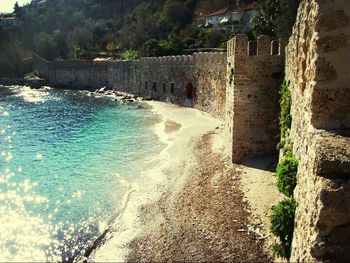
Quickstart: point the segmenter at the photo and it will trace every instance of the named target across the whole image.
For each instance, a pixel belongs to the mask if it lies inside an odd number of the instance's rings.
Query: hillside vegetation
[[[26,64],[31,56],[32,51],[47,59],[64,59],[87,58],[99,56],[113,56],[119,58],[133,59],[139,56],[157,56],[181,54],[185,49],[212,48],[225,47],[226,41],[232,37],[234,33],[212,29],[198,28],[198,18],[208,13],[226,7],[234,8],[237,2],[230,0],[151,0],[146,1],[138,0],[70,0],[61,5],[54,0],[47,0],[48,4],[33,15],[24,14],[24,8],[16,6],[14,14],[23,21],[20,28],[3,31],[0,27],[0,76],[19,77],[28,70]],[[272,6],[269,2],[296,2],[293,0],[261,0]],[[259,25],[254,29],[259,33]],[[265,27],[262,33],[268,33]],[[257,23],[264,23],[264,21],[257,21]],[[265,17],[271,17],[269,13]]]

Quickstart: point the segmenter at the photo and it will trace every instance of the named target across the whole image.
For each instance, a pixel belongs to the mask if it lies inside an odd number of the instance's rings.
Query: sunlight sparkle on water
[[[43,219],[37,216],[33,216],[27,211],[26,206],[30,203],[38,203],[47,202],[47,199],[34,193],[29,192],[34,186],[27,180],[18,185],[10,180],[16,174],[7,169],[3,172],[0,172],[1,183],[7,185],[8,191],[0,193],[0,199],[1,203],[0,208],[1,213],[0,222],[0,261],[47,261],[47,256],[44,247],[51,242],[49,225],[44,223]],[[29,193],[25,195],[21,193]]]
[[[131,180],[139,174],[140,164],[159,150],[159,145],[148,143],[157,141],[157,137],[151,130],[145,129],[144,123],[152,114],[132,106],[122,107],[111,100],[99,99],[77,91],[61,91],[48,89],[32,90],[27,87],[10,87],[11,95],[0,98],[0,262],[5,261],[50,261],[61,262],[63,258],[70,257],[81,252],[95,240],[107,226],[107,222],[119,211],[119,206],[123,196],[129,189]],[[137,161],[133,164],[130,155]],[[120,172],[120,176],[114,175]]]
[[[37,153],[36,156],[36,160],[38,161],[42,161],[44,157],[43,156],[41,153]]]

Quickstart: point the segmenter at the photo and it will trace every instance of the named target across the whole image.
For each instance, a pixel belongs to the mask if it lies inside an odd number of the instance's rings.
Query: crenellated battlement
[[[283,55],[282,48],[282,44],[280,40],[274,40],[272,41],[270,37],[262,35],[257,40],[249,41],[247,35],[240,34],[231,39],[228,43],[228,50],[227,55],[228,57],[237,56],[279,56]]]
[[[156,64],[156,63],[172,65],[184,65],[193,63],[193,56],[189,55],[180,55],[176,56],[172,56],[152,57],[145,57],[138,59],[140,60],[135,60],[135,62],[139,61],[142,63],[151,63]]]
[[[228,129],[232,147],[230,154],[234,162],[240,162],[247,159],[265,155],[274,150],[278,142],[278,93],[281,75],[283,67],[283,58],[280,41],[271,41],[271,38],[267,36],[261,36],[255,41],[249,41],[247,35],[237,35],[228,42],[228,50],[227,54],[228,64],[228,86],[226,90],[226,105]]]
[[[224,52],[219,52],[215,53],[211,52],[199,52],[192,55],[167,56],[159,57],[144,57],[137,60],[135,61],[139,61],[145,63],[157,63],[166,64],[170,66],[173,65],[192,65],[195,63],[226,63],[226,53]]]

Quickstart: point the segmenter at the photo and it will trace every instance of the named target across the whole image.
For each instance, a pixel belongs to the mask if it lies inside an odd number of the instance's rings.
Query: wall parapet
[[[226,108],[227,113],[226,115],[228,126],[228,134],[232,147],[230,154],[234,162],[241,162],[247,159],[261,156],[275,152],[279,136],[278,116],[279,112],[279,86],[281,82],[283,67],[283,56],[280,52],[276,55],[276,44],[279,52],[281,43],[279,41],[271,41],[270,37],[266,36],[261,36],[255,41],[249,41],[247,35],[236,35],[233,39],[228,42],[228,84],[226,94],[227,101]]]
[[[228,57],[235,56],[283,56],[283,49],[281,40],[273,40],[268,36],[263,36],[265,35],[260,36],[255,40],[249,41],[247,35],[239,34],[232,39],[228,42],[228,51],[227,53]]]

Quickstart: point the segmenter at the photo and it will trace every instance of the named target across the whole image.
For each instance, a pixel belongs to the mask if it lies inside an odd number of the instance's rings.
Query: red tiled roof
[[[227,8],[221,9],[212,13],[205,15],[207,17],[219,15],[226,14],[229,10],[228,6]]]
[[[252,3],[246,4],[237,8],[233,9],[230,10],[228,7],[223,9],[221,9],[212,13],[205,15],[205,17],[210,17],[214,16],[221,15],[229,13],[238,12],[242,11],[251,10],[256,8],[257,4],[258,3],[254,2]]]

